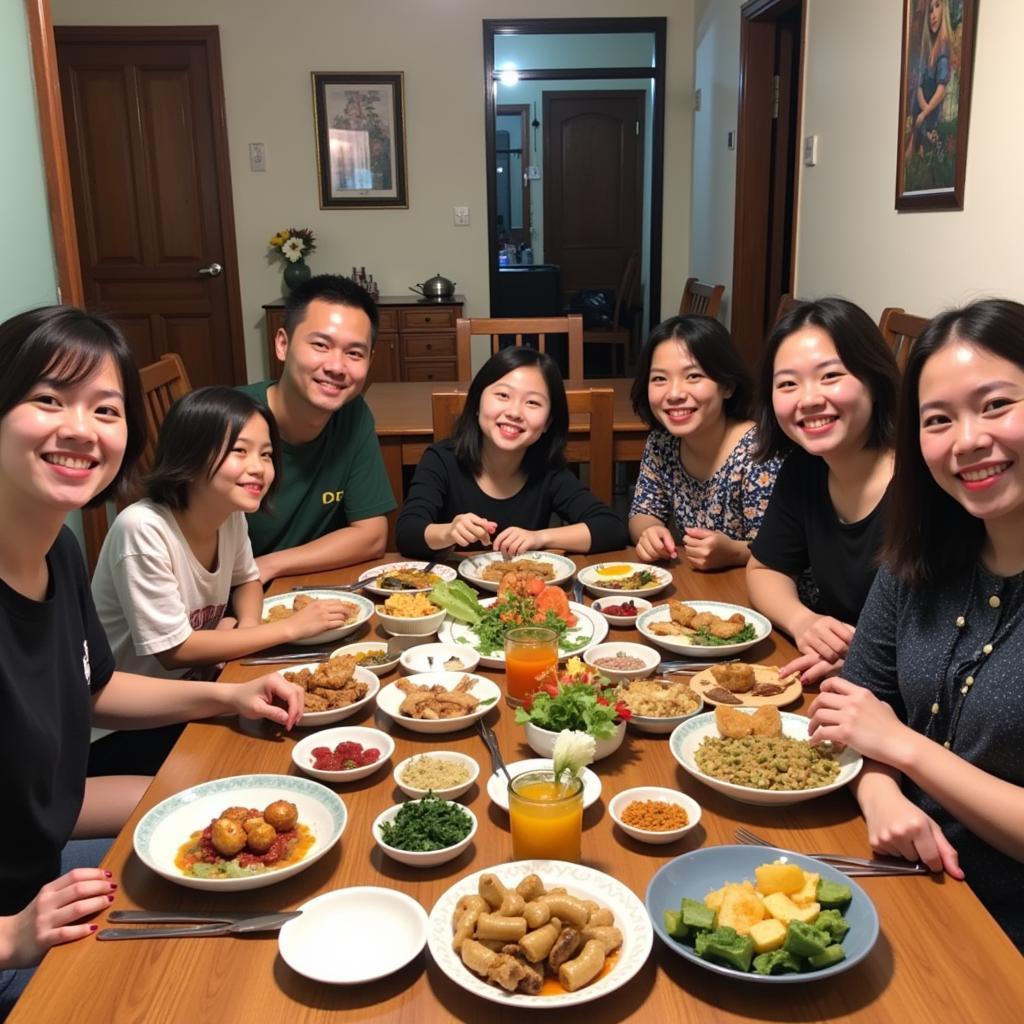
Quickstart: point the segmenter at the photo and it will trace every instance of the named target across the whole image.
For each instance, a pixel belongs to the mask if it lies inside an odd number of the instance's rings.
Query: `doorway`
[[[246,377],[218,33],[217,27],[58,27],[54,29],[85,306],[113,317],[125,334],[140,365],[152,363],[168,351],[181,355],[193,386],[242,383]]]

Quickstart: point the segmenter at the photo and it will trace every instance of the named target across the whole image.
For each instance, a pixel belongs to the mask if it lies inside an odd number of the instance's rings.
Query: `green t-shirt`
[[[360,394],[336,411],[318,437],[308,443],[297,445],[281,442],[281,479],[272,501],[273,513],[258,512],[247,516],[249,534],[255,556],[299,546],[357,521],[388,513],[396,507],[377,440],[373,416]],[[263,381],[240,387],[243,391],[266,404],[268,389],[275,381]]]

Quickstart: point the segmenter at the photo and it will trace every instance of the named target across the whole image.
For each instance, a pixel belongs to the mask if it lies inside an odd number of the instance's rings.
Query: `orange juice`
[[[506,678],[506,701],[513,706],[521,705],[529,695],[536,691],[538,677],[548,670],[557,667],[558,661],[557,635],[553,630],[536,627],[524,627],[509,631],[506,635],[505,644]]]
[[[553,772],[548,770],[527,772],[513,778],[509,793],[509,809],[514,859],[555,859],[579,863],[581,856],[582,815],[583,811],[582,781],[578,779],[563,784],[555,782]]]

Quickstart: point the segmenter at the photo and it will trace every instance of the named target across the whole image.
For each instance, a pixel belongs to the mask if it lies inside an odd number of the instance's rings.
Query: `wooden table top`
[[[375,418],[377,434],[383,439],[394,436],[432,438],[431,394],[436,392],[466,391],[469,385],[465,381],[426,381],[422,382],[376,382],[365,392],[365,398]],[[566,389],[595,388],[612,388],[614,394],[613,431],[619,434],[633,431],[646,435],[648,429],[633,411],[630,399],[631,378],[608,378],[565,382]]]
[[[656,936],[651,957],[631,982],[601,1001],[564,1013],[558,1020],[717,1022],[746,1021],[847,1021],[902,1024],[907,1020],[1010,1021],[1024,1005],[1024,978],[1018,953],[966,885],[938,877],[860,878],[878,911],[882,929],[876,946],[862,963],[827,981],[775,986],[739,983],[692,965],[664,948]],[[9,1020],[17,1024],[45,1021],[229,1024],[245,1022],[517,1020],[522,1016],[478,999],[454,984],[424,952],[395,975],[365,985],[334,987],[306,980],[282,963],[274,935],[101,943],[90,938],[51,950]],[[179,887],[150,873],[132,853],[132,831],[144,811],[188,786],[219,777],[257,772],[296,773],[289,756],[294,737],[273,735],[268,727],[225,721],[190,725],[105,861],[121,887],[111,909],[289,910],[327,890],[357,884],[381,885],[406,892],[428,909],[459,878],[512,857],[506,814],[492,807],[479,781],[463,799],[479,818],[479,829],[471,849],[451,863],[421,872],[395,863],[376,850],[369,828],[377,813],[400,798],[388,769],[337,789],[348,807],[349,823],[340,844],[306,871],[270,887],[219,897]],[[583,863],[617,877],[642,900],[651,875],[670,859],[703,846],[731,843],[735,826],[745,824],[784,846],[871,855],[864,827],[851,796],[845,790],[787,808],[754,807],[736,803],[700,785],[675,764],[665,738],[630,732],[620,750],[595,766],[605,784],[602,799],[584,816]],[[614,827],[606,808],[610,795],[639,783],[680,788],[698,800],[704,811],[700,826],[677,843],[658,847],[635,843]],[[674,571],[676,595],[746,602],[742,571],[699,575],[682,566]],[[507,706],[489,714],[507,761],[532,756]],[[393,762],[437,745],[438,739],[379,722],[396,740]],[[486,780],[489,758],[475,730],[444,737],[444,745],[476,757]],[[750,659],[778,665],[792,654],[791,644],[775,634],[750,652]],[[366,565],[294,581],[288,583],[352,580]],[[231,665],[223,676],[231,682],[249,678],[264,670]],[[611,630],[613,639],[636,639],[631,630]],[[368,712],[347,724],[371,723]]]

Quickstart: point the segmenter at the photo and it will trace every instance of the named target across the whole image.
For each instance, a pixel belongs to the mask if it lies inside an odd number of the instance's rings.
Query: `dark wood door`
[[[242,383],[245,369],[217,28],[153,29],[57,27],[55,34],[86,307],[113,316],[126,334],[141,366],[155,361],[166,351],[181,355],[194,386]]]
[[[630,255],[641,250],[642,232],[644,93],[640,91],[544,92],[544,262],[560,266],[563,297],[566,301],[576,290],[586,287],[618,287]]]

